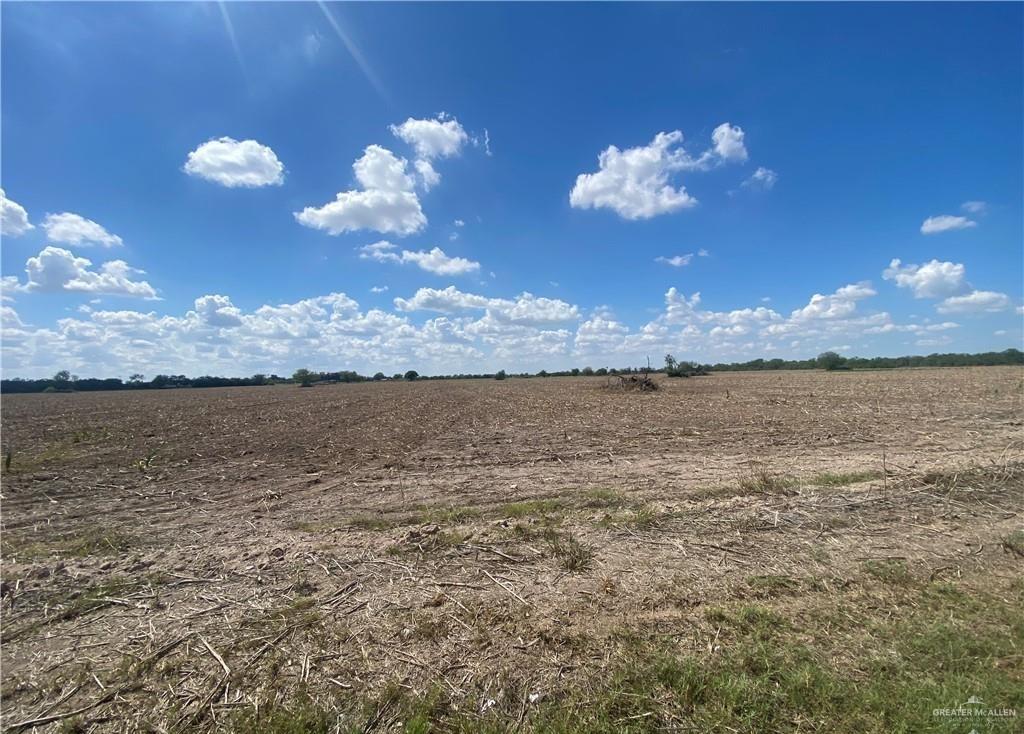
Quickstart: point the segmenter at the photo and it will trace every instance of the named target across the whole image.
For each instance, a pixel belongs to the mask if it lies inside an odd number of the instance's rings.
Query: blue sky
[[[288,373],[296,368],[453,372],[638,364],[665,354],[704,361],[811,356],[830,348],[861,356],[1019,348],[1022,341],[1022,20],[1021,4],[262,4],[2,4],[3,367],[6,376],[46,375],[64,367],[84,375]]]

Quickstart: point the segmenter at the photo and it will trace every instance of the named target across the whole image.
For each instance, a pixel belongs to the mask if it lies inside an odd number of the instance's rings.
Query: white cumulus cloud
[[[683,168],[689,157],[681,148],[673,148],[682,142],[683,137],[680,131],[658,133],[649,145],[621,150],[612,144],[599,155],[599,171],[592,173],[579,175],[570,194],[570,204],[576,208],[610,208],[624,218],[632,220],[644,219],[694,206],[698,201],[687,193],[684,186],[675,187],[668,182],[670,174]]]
[[[692,253],[682,255],[677,255],[669,257],[663,256],[659,256],[655,258],[655,262],[663,263],[675,267],[682,267],[688,265],[694,257]]]
[[[230,187],[257,187],[283,184],[284,167],[272,149],[253,140],[238,141],[227,136],[207,141],[189,153],[184,168],[186,173]]]
[[[356,178],[364,189],[339,192],[335,200],[320,207],[307,207],[293,215],[298,222],[311,228],[324,230],[333,235],[364,229],[405,236],[419,231],[428,224],[414,189],[414,181],[407,171],[407,161],[379,145],[370,145],[353,165]]]
[[[975,200],[965,202],[961,205],[961,209],[971,214],[984,214],[987,212],[988,206],[985,201]]]
[[[579,175],[570,194],[570,204],[575,208],[610,208],[626,220],[646,219],[694,206],[698,201],[688,193],[683,185],[674,185],[670,176],[680,171],[706,170],[726,162],[744,162],[748,157],[742,128],[724,123],[715,128],[712,135],[713,146],[694,159],[682,146],[683,134],[679,131],[659,132],[648,145],[621,150],[613,144],[599,154],[599,171]]]
[[[99,245],[105,247],[121,246],[123,242],[120,237],[109,232],[102,226],[95,222],[73,213],[64,212],[56,214],[47,214],[42,225],[47,234],[47,238],[53,242],[77,246],[88,245]]]
[[[214,327],[233,327],[242,325],[241,310],[233,305],[227,296],[219,295],[206,295],[194,300],[195,312],[202,322]]]
[[[359,248],[361,259],[371,259],[380,262],[390,262],[402,264],[411,263],[428,272],[440,275],[460,275],[479,271],[480,263],[465,258],[448,256],[441,248],[435,247],[428,251],[411,251],[407,250],[397,251],[397,246],[387,241],[382,241]]]
[[[469,136],[456,118],[442,113],[435,119],[415,119],[410,117],[402,124],[389,126],[392,133],[413,147],[420,159],[442,158],[457,155],[465,143],[469,140]]]
[[[488,316],[496,321],[524,325],[534,325],[563,322],[577,319],[579,315],[578,307],[557,299],[538,297],[525,291],[514,299],[490,298],[460,291],[452,285],[444,289],[420,288],[410,299],[394,298],[396,309],[406,312],[424,310],[451,313],[467,310],[486,309]]]
[[[727,122],[716,127],[712,134],[715,152],[725,161],[747,161],[748,155],[744,142],[745,133],[739,126],[732,126]]]
[[[35,227],[29,222],[27,211],[18,203],[6,197],[4,190],[0,187],[0,234],[10,237],[19,236]]]
[[[976,222],[967,218],[962,216],[946,215],[940,215],[926,218],[920,228],[921,233],[928,235],[954,230],[972,228],[977,226]]]
[[[778,174],[774,171],[765,167],[758,167],[752,175],[743,182],[742,186],[753,189],[772,190],[778,179]]]
[[[796,310],[791,314],[791,319],[798,321],[820,319],[834,319],[847,317],[854,312],[858,301],[876,295],[875,291],[867,281],[843,286],[830,295],[814,294],[811,298],[807,306]]]
[[[953,296],[945,299],[936,306],[937,311],[941,313],[963,313],[996,312],[1007,310],[1013,306],[1009,297],[1004,293],[989,291],[975,290],[968,294],[960,296]]]
[[[893,259],[887,269],[883,271],[883,279],[894,281],[898,287],[911,289],[915,298],[942,298],[958,293],[965,287],[965,268],[963,264],[939,261],[934,259],[920,266],[913,264],[903,265],[899,259]]]

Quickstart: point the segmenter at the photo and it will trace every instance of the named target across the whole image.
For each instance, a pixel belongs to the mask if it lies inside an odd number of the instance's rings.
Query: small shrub
[[[912,578],[904,561],[900,559],[883,559],[881,560],[870,560],[865,562],[864,567],[865,571],[870,575],[886,583],[896,585],[904,585],[910,582]]]
[[[1024,530],[1018,530],[1001,539],[1001,545],[1003,549],[1018,556],[1024,557]]]
[[[552,554],[560,559],[562,567],[570,571],[581,571],[589,567],[594,557],[594,552],[592,547],[582,544],[571,535],[563,537],[557,533],[553,532],[548,535],[548,544]]]
[[[740,476],[738,480],[738,486],[744,492],[751,494],[776,494],[783,493],[793,486],[794,482],[792,478],[774,472],[764,465],[756,465],[751,468],[748,473]]]

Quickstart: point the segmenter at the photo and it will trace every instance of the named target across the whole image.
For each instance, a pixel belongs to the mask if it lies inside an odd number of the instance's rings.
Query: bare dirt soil
[[[901,617],[900,584],[945,582],[1020,598],[1020,558],[1009,539],[1021,531],[1024,369],[991,367],[849,372],[763,372],[665,380],[654,393],[622,393],[598,377],[457,381],[3,396],[2,441],[12,460],[3,475],[2,728],[129,731],[258,730],[560,730],[543,706],[594,707],[585,694],[618,663],[626,636],[653,640],[674,654],[724,655],[730,638],[709,610],[763,602],[799,620],[857,605]],[[694,730],[698,708],[674,700],[617,712],[590,730]],[[1011,685],[1021,682],[1020,630],[1006,629],[1007,658],[993,663]],[[823,664],[855,680],[864,672],[837,647]],[[772,730],[834,731],[836,722],[788,722]],[[859,730],[909,731],[878,718]]]

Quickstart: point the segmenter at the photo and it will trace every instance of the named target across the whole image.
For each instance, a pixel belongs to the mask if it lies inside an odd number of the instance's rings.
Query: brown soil
[[[300,689],[316,697],[349,691],[370,696],[390,682],[421,692],[436,685],[471,708],[513,687],[549,691],[600,663],[603,642],[616,630],[677,627],[694,608],[750,594],[747,578],[768,575],[837,580],[859,574],[866,561],[898,558],[919,574],[963,574],[1008,562],[997,540],[1021,526],[1022,370],[1016,367],[848,372],[768,372],[663,380],[658,392],[633,393],[607,388],[603,378],[550,378],[254,388],[3,396],[2,429],[13,460],[3,476],[3,727],[73,713],[102,730],[213,728],[235,709],[278,702]]]

